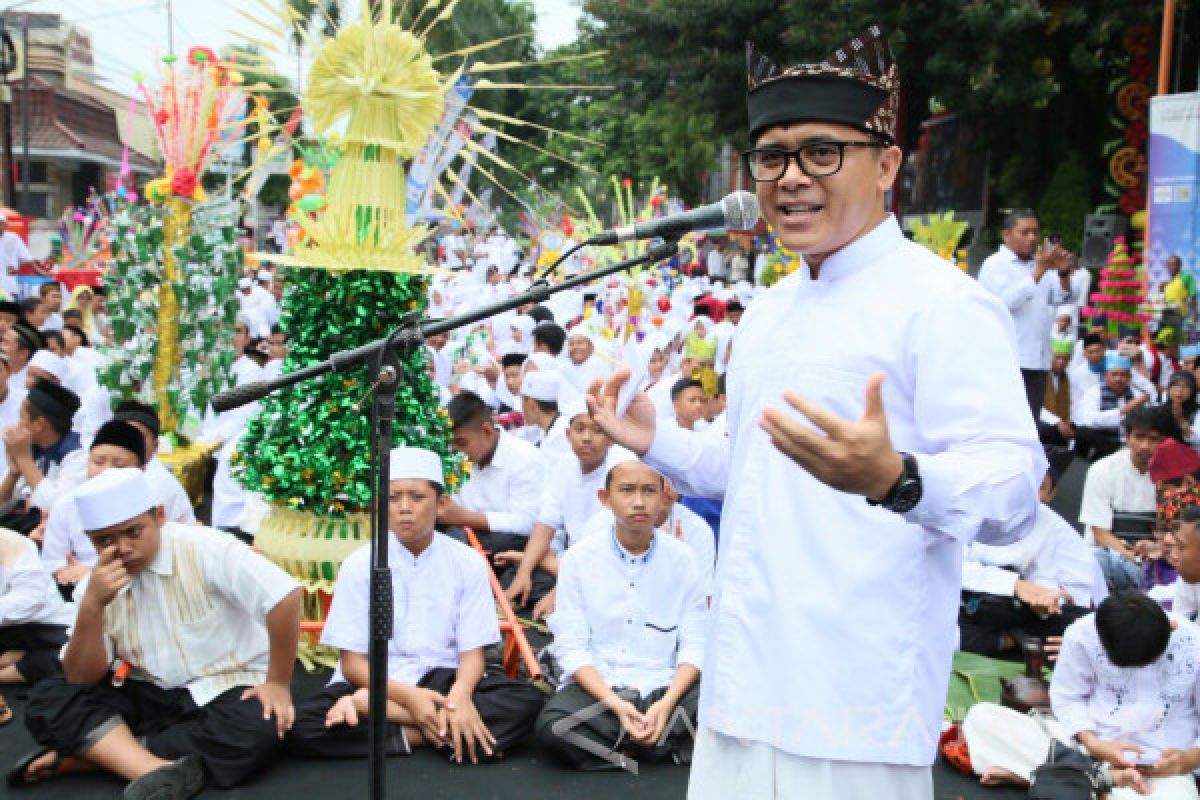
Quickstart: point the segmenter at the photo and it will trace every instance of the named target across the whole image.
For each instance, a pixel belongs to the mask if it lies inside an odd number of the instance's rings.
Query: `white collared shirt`
[[[680,503],[674,503],[665,522],[656,531],[659,536],[670,536],[687,544],[691,550],[701,574],[705,595],[710,596],[713,589],[716,560],[716,550],[715,535],[710,525],[698,514]],[[602,506],[587,522],[581,539],[604,534],[612,529],[614,522],[613,513]],[[575,544],[576,539],[567,544]]]
[[[264,617],[299,585],[266,557],[252,550],[232,535],[210,528],[166,522],[161,529],[161,542],[157,557],[120,592],[104,612],[104,639],[107,659],[119,658],[131,666],[130,677],[165,689],[186,688],[197,705],[201,707],[232,687],[261,684],[266,678],[269,659],[269,643]],[[84,597],[90,574],[77,587],[75,596]]]
[[[1072,737],[1082,731],[1093,731],[1099,739],[1128,741],[1143,748],[1143,756],[1153,761],[1167,748],[1185,750],[1200,746],[1200,628],[1176,614],[1169,615],[1176,628],[1171,633],[1167,649],[1154,663],[1138,668],[1115,666],[1108,657],[1099,638],[1093,613],[1077,621],[1066,629],[1051,681],[1049,693],[1054,716]]]
[[[394,618],[393,635],[388,646],[388,678],[412,686],[433,668],[457,668],[461,653],[499,642],[499,627],[484,558],[468,546],[435,532],[429,546],[417,557],[389,534],[388,559],[392,577]],[[346,558],[340,569],[321,640],[326,646],[366,655],[369,647],[370,546],[364,546]],[[345,680],[339,663],[331,682]]]
[[[1039,282],[1033,283],[1032,274],[1035,264],[1033,259],[1022,259],[1005,245],[984,261],[979,271],[978,280],[981,285],[1001,300],[1008,309],[1015,327],[1020,368],[1038,370],[1049,370],[1051,360],[1050,331],[1059,306],[1073,299],[1071,292],[1063,289],[1059,273],[1052,269],[1046,271]]]
[[[557,459],[548,471],[545,490],[538,516],[538,522],[565,533],[564,549],[571,546],[585,535],[589,522],[603,507],[597,494],[598,490],[604,488],[606,477],[613,466],[623,462],[636,460],[636,455],[615,444],[610,446],[604,462],[592,472],[583,474],[580,462],[573,452],[567,457]]]
[[[546,460],[537,447],[503,431],[498,431],[499,439],[490,463],[486,466],[473,465],[469,478],[456,497],[457,502],[467,510],[486,514],[490,532],[529,535],[536,521],[544,486]]]
[[[0,628],[27,624],[70,625],[74,618],[74,608],[64,603],[54,580],[39,561],[37,546],[28,538],[10,530],[0,529]]]
[[[1009,545],[995,546],[972,542],[964,555],[962,584],[964,589],[1009,597],[1014,596],[1018,577],[1046,589],[1066,589],[1074,605],[1087,608],[1099,603],[1106,594],[1099,594],[1096,582],[1096,562],[1091,549],[1075,529],[1054,511],[1044,504],[1040,504],[1034,527],[1026,537]]]
[[[1072,421],[1078,422],[1082,399],[1090,389],[1103,382],[1103,372],[1097,373],[1092,371],[1088,362],[1084,359],[1081,363],[1069,367],[1068,376],[1070,383],[1070,389]]]
[[[91,540],[84,530],[74,500],[75,490],[86,480],[86,471],[81,475],[74,476],[70,485],[63,487],[63,499],[51,508],[47,515],[41,558],[46,570],[53,574],[67,565],[69,554],[85,566],[94,567],[98,557]],[[190,501],[179,482],[155,457],[144,469],[152,490],[164,508],[167,520],[189,525],[197,522]]]
[[[564,552],[559,567],[555,610],[547,622],[554,636],[554,651],[565,675],[573,676],[583,666],[593,666],[610,687],[633,687],[644,695],[669,685],[679,665],[685,663],[701,668],[707,607],[701,576],[689,547],[673,538],[655,534],[647,551],[639,555],[630,554],[619,542],[610,527],[608,535],[588,537]]]
[[[1096,461],[1087,469],[1078,521],[1085,526],[1085,539],[1090,544],[1094,543],[1094,526],[1112,531],[1115,512],[1133,512],[1152,513],[1156,511],[1157,501],[1155,486],[1148,473],[1139,472],[1132,462],[1131,453],[1127,447]]]
[[[805,265],[757,297],[738,325],[728,373],[728,438],[661,425],[645,461],[668,476],[683,495],[724,498],[719,556],[700,706],[700,723],[721,734],[764,742],[788,753],[812,758],[929,766],[936,753],[957,629],[962,547],[973,539],[1000,544],[1019,539],[1033,524],[1045,461],[1020,381],[1011,319],[997,299],[949,263],[904,238],[893,216],[824,261],[815,280]],[[788,409],[782,393],[789,389],[846,420],[862,418],[867,380],[878,370],[887,375],[882,389],[891,440],[898,450],[915,454],[923,485],[923,499],[903,517],[820,483],[773,446],[758,422],[765,407]]]

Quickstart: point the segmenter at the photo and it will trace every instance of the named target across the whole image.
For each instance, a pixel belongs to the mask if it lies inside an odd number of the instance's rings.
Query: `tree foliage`
[[[631,115],[651,107],[689,119],[699,111],[713,115],[715,135],[743,146],[745,123],[744,41],[751,40],[783,64],[820,60],[837,44],[875,21],[883,26],[899,59],[904,85],[902,145],[911,149],[919,134],[919,124],[934,106],[954,109],[981,132],[980,141],[991,157],[995,206],[1037,203],[1049,175],[1069,151],[1080,153],[1090,179],[1088,193],[1093,205],[1099,198],[1103,166],[1099,155],[1108,105],[1107,83],[1120,61],[1120,38],[1126,26],[1156,15],[1158,5],[1134,0],[1089,0],[1085,2],[1022,0],[796,0],[783,4],[761,0],[660,0],[636,4],[625,0],[584,0],[595,43],[609,50],[607,69],[627,96]]]

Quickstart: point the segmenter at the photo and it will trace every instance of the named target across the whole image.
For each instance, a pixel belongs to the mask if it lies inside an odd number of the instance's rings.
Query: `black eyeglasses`
[[[859,147],[882,149],[889,146],[882,141],[850,141],[822,140],[809,143],[793,150],[772,146],[750,149],[741,154],[748,172],[755,182],[774,182],[780,180],[786,172],[789,162],[794,159],[803,173],[812,178],[834,175],[843,167],[846,147]]]

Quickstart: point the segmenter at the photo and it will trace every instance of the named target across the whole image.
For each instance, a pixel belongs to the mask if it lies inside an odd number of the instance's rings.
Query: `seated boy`
[[[638,461],[628,461],[612,466],[600,499],[611,508],[615,522],[606,534],[588,537],[567,549],[560,560],[556,606],[548,622],[555,637],[554,651],[567,681],[547,704],[537,722],[537,741],[548,753],[580,769],[601,769],[624,766],[626,756],[649,760],[675,759],[676,763],[690,763],[707,606],[702,575],[689,546],[672,537],[654,533],[666,485],[662,475]],[[599,702],[609,710],[596,714],[588,709]]]
[[[74,498],[81,521],[100,556],[95,568],[78,586],[78,614],[62,657],[65,678],[49,677],[31,690],[25,725],[42,748],[17,764],[9,781],[32,782],[72,769],[105,769],[127,780],[125,800],[174,800],[192,797],[207,783],[222,788],[238,785],[272,760],[294,716],[289,686],[297,647],[301,591],[281,569],[234,538],[213,529],[167,522],[143,470],[109,469],[79,487]]]
[[[971,708],[962,724],[974,769],[986,783],[1028,783],[1033,769],[1045,761],[1051,737],[1066,743],[1078,743],[1092,758],[1109,764],[1118,783],[1138,789],[1117,789],[1109,796],[1114,800],[1143,796],[1184,800],[1200,797],[1191,773],[1200,767],[1200,746],[1196,743],[1200,724],[1200,628],[1184,619],[1165,613],[1151,598],[1130,589],[1109,595],[1094,613],[1069,626],[1064,636],[1049,690],[1054,717],[1043,722],[1004,707],[983,702]]]
[[[429,450],[401,447],[390,454],[389,565],[392,572],[394,624],[388,650],[387,753],[404,756],[420,745],[449,750],[455,762],[497,759],[529,733],[544,698],[535,687],[485,670],[484,648],[499,641],[499,630],[485,560],[469,547],[433,530],[436,518],[446,500],[441,457]],[[349,556],[341,566],[321,643],[340,649],[339,665],[327,689],[303,702],[287,744],[290,752],[306,757],[366,757],[368,744],[368,621],[370,549],[365,546]]]
[[[74,610],[64,603],[52,579],[42,566],[34,542],[12,530],[0,529],[0,684],[31,684],[59,671],[58,652],[67,639],[66,632],[74,617]]]

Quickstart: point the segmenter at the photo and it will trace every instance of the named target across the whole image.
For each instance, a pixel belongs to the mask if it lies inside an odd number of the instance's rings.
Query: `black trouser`
[[[285,747],[291,755],[318,758],[362,758],[368,755],[368,721],[361,717],[358,726],[337,725],[331,728],[325,726],[326,714],[336,701],[355,690],[347,682],[337,682],[297,704],[295,724],[286,739]],[[496,740],[492,752],[505,753],[530,733],[545,696],[533,686],[496,673],[485,673],[472,695],[472,700],[483,722]],[[438,668],[428,672],[417,685],[446,695],[456,679],[456,669]],[[409,748],[400,724],[388,722],[385,749],[389,756],[409,754]],[[476,750],[481,759],[488,759],[487,754]]]
[[[489,561],[502,586],[508,588],[515,576],[517,570],[515,566],[500,566],[495,563],[494,556],[499,553],[510,550],[524,552],[529,537],[517,534],[488,532],[475,532],[482,548],[490,554]],[[531,591],[525,606],[513,609],[519,613],[529,613],[535,605],[556,586],[556,578],[538,566],[531,576]],[[454,529],[447,534],[453,538],[469,546],[469,542],[461,529]]]
[[[1069,446],[1071,441],[1064,437],[1056,425],[1051,425],[1047,423],[1037,420],[1037,425],[1040,442],[1044,445],[1060,447],[1065,447]]]
[[[25,717],[26,726],[37,743],[64,756],[84,756],[105,735],[124,722],[152,755],[173,761],[192,753],[203,759],[209,785],[225,789],[243,782],[271,762],[282,745],[274,718],[265,721],[259,700],[240,700],[246,686],[232,688],[201,707],[196,705],[186,689],[163,689],[143,681],[127,681],[121,688],[113,687],[107,680],[94,686],[68,684],[63,677],[50,677],[38,684],[31,692]]]
[[[1076,452],[1081,456],[1092,462],[1118,451],[1122,445],[1118,429],[1102,429],[1076,426]]]
[[[1034,420],[1038,420],[1044,400],[1049,370],[1039,370],[1022,368],[1021,373],[1025,388],[1028,403]]]
[[[0,653],[11,651],[24,651],[25,655],[14,665],[27,684],[35,684],[47,677],[61,674],[60,650],[67,640],[67,630],[65,626],[31,623],[0,628]]]
[[[1067,626],[1091,612],[1087,609],[1071,605],[1063,606],[1060,613],[1043,619],[1024,603],[1017,604],[1014,598],[971,591],[963,589],[958,622],[960,633],[960,650],[992,657],[1022,657],[1019,648],[1013,648],[1005,639],[1005,635],[1020,634],[1043,639],[1050,636],[1062,636]]]
[[[622,767],[624,756],[646,761],[663,761],[673,758],[680,764],[690,763],[697,711],[699,683],[692,686],[673,711],[660,741],[650,746],[643,746],[629,739],[615,713],[600,706],[598,701],[575,682],[562,687],[547,703],[536,723],[536,742],[548,754],[578,769],[589,770],[617,769]],[[642,713],[665,694],[666,687],[655,690],[643,697],[635,689],[614,687],[619,695],[630,702]]]

